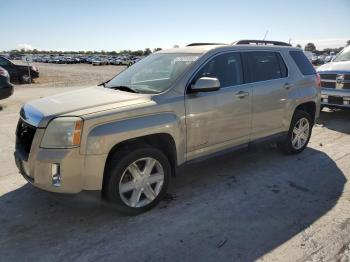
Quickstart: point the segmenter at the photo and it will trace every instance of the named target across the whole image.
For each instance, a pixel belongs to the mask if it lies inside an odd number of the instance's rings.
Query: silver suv
[[[350,108],[350,46],[343,49],[333,60],[331,63],[328,63],[319,67],[317,70],[320,75],[321,79],[322,91],[322,98],[321,103],[323,108],[325,106],[331,108]]]
[[[286,154],[296,154],[304,150],[308,143],[314,123],[320,109],[320,91],[318,79],[314,69],[301,50],[280,42],[248,40],[229,45],[217,44],[192,44],[186,47],[161,51],[151,55],[130,67],[109,81],[98,86],[56,95],[27,103],[21,108],[17,131],[15,159],[21,174],[36,187],[49,191],[63,193],[75,193],[98,190],[104,198],[113,203],[122,213],[135,214],[151,209],[160,201],[166,192],[170,177],[175,174],[177,167],[189,161],[229,149],[240,148],[254,142],[270,139],[277,141],[280,148]]]

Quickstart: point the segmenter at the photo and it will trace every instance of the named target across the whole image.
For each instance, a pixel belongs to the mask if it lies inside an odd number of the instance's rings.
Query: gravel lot
[[[35,84],[30,85],[30,87],[56,87],[54,88],[63,87],[70,87],[91,85],[95,85],[110,79],[126,68],[125,66],[115,66],[111,65],[105,66],[94,66],[87,64],[77,64],[69,65],[65,64],[37,63],[33,63],[34,66],[38,68],[40,77],[34,80]],[[23,64],[23,61],[14,61],[14,63],[19,64]],[[20,85],[23,87],[27,87],[27,85]]]
[[[157,208],[145,214],[135,217],[122,216],[115,211],[87,198],[57,195],[41,191],[27,184],[18,173],[13,160],[14,134],[20,106],[29,100],[87,85],[93,85],[108,79],[123,69],[115,66],[93,67],[89,65],[65,65],[37,64],[41,75],[35,84],[16,86],[15,94],[10,98],[0,102],[4,107],[0,114],[0,261],[179,261],[350,261],[350,188],[347,181],[350,177],[350,112],[338,111],[324,111],[314,129],[310,145],[302,154],[295,156],[282,156],[274,146],[257,147],[232,153],[189,165],[181,169],[177,178],[173,179],[168,196]]]

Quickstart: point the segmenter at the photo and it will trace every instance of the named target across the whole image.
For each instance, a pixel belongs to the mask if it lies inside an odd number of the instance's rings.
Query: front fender
[[[171,113],[164,113],[152,115],[142,116],[134,118],[115,121],[106,123],[96,126],[90,130],[87,136],[86,147],[86,155],[93,155],[108,154],[114,146],[124,141],[149,135],[164,133],[171,135],[175,142],[178,162],[183,162],[185,147],[185,131],[181,124],[180,119],[175,115]]]

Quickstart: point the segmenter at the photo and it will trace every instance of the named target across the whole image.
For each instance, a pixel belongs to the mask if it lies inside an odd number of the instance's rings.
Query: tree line
[[[39,50],[35,49],[31,50],[21,49],[20,50],[16,49],[11,50],[7,52],[5,52],[11,55],[34,54],[32,55],[41,54],[46,54],[44,55],[51,54],[61,54],[82,55],[111,55],[115,56],[120,55],[144,56],[147,56],[152,53],[152,51],[149,47],[144,50],[123,50],[118,52],[116,51],[103,51],[105,50],[97,51],[64,51],[48,50]],[[156,48],[152,50],[155,52],[162,50],[162,48]]]
[[[334,52],[337,53],[341,51],[343,48],[344,47],[334,48],[327,48],[321,51],[317,49],[315,44],[311,42],[310,42],[306,44],[304,48],[305,51],[309,51],[318,54]],[[346,46],[348,46],[350,45],[350,41],[349,39],[346,43]],[[297,44],[296,47],[301,48],[303,47],[299,44]]]
[[[19,49],[21,50],[15,49],[5,52],[11,55],[32,54],[61,54],[84,55],[111,55],[115,56],[120,55],[145,56],[147,56],[152,53],[152,51],[150,48],[146,48],[143,50],[123,50],[118,52],[116,51],[103,51],[105,50],[97,51],[70,51],[42,50],[32,49],[34,50]],[[323,50],[317,50],[315,43],[310,42],[305,45],[304,50],[306,51],[310,51],[317,54],[328,53],[333,52],[337,53],[341,51],[343,47],[337,48],[327,48]],[[162,48],[154,48],[153,52],[156,52],[162,50]],[[350,40],[346,41],[346,46],[350,45]],[[298,44],[295,46],[302,49],[302,45]],[[177,45],[173,47],[178,47]]]

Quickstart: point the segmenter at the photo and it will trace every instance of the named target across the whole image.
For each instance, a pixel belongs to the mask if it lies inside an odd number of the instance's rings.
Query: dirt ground
[[[14,134],[20,106],[27,101],[81,86],[97,84],[116,74],[121,68],[113,66],[93,67],[89,65],[58,65],[38,64],[41,75],[36,84],[16,86],[15,94],[10,98],[1,102],[4,107],[0,114],[0,261],[257,261],[350,261],[350,187],[347,181],[350,177],[350,112],[325,110],[314,129],[309,147],[299,156],[282,156],[274,146],[256,147],[231,153],[187,166],[181,169],[177,177],[172,180],[168,196],[158,207],[147,213],[134,217],[122,216],[114,210],[88,198],[58,195],[41,191],[28,184],[18,173],[13,160]]]
[[[56,87],[54,88],[63,87],[82,86],[91,85],[95,85],[110,79],[126,68],[125,66],[116,66],[112,65],[104,66],[93,66],[89,64],[62,64],[40,63],[33,63],[32,65],[38,68],[40,74],[39,78],[35,79],[35,85],[29,85],[32,87]],[[23,61],[14,61],[14,63],[19,64],[23,64]],[[26,87],[26,85],[21,85],[22,87]]]

